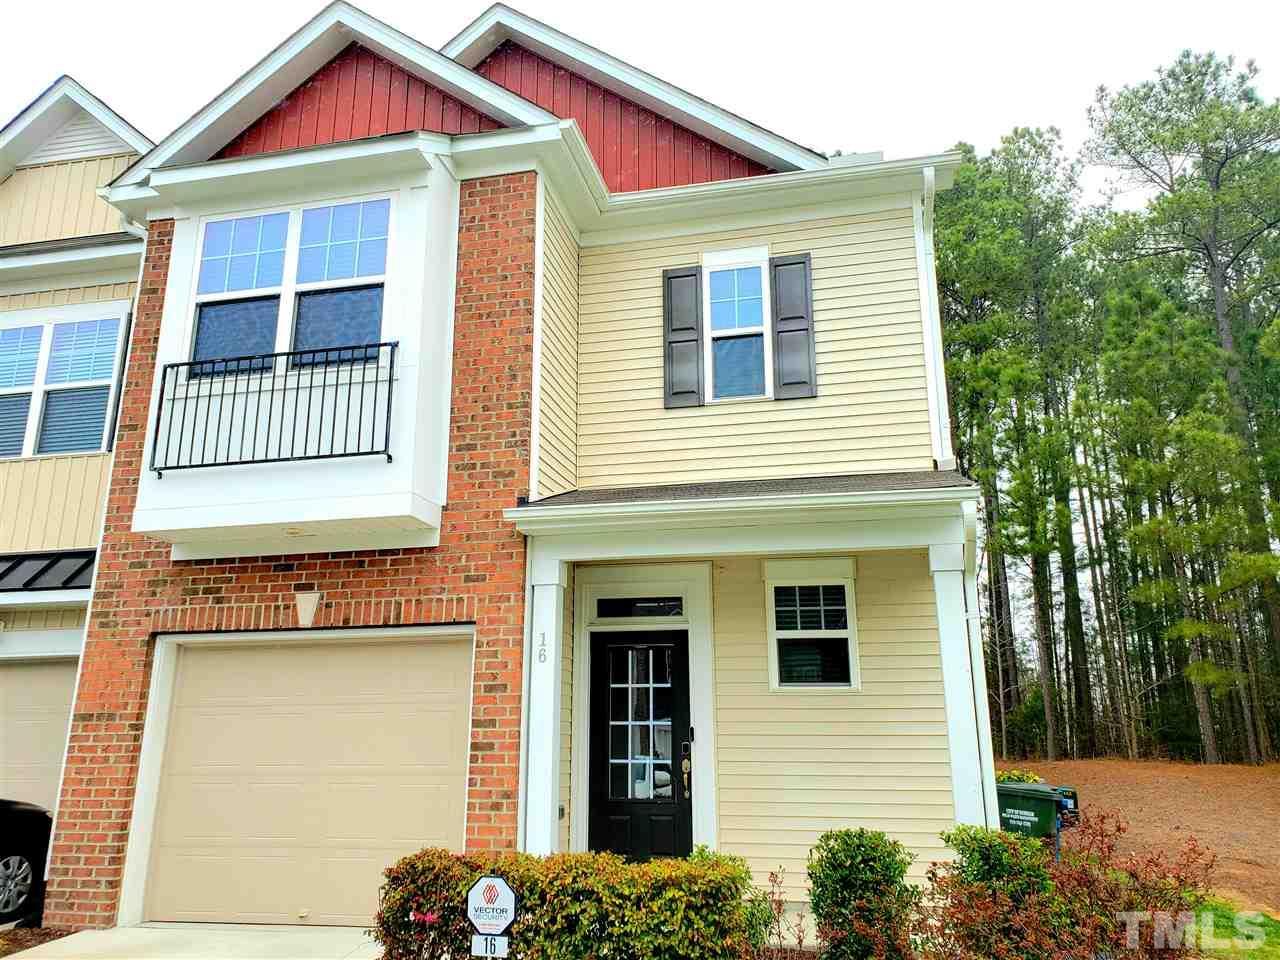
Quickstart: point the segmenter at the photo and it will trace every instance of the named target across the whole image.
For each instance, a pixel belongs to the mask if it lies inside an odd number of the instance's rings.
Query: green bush
[[[942,840],[956,852],[954,871],[965,882],[981,884],[1006,894],[1015,905],[1033,894],[1046,894],[1050,892],[1050,855],[1041,841],[1031,837],[973,825],[963,825],[942,835]]]
[[[504,877],[518,896],[518,919],[509,930],[512,955],[535,960],[580,960],[597,957],[625,960],[677,957],[693,960],[735,960],[750,948],[756,922],[748,895],[751,877],[743,860],[699,850],[691,858],[632,864],[612,854],[563,854],[542,858],[516,853],[489,858],[429,849],[405,858],[386,870],[372,934],[383,946],[385,960],[423,960],[469,956],[471,929],[466,917],[466,893],[475,879],[487,873]]]
[[[1043,778],[1033,772],[1015,768],[1009,769],[996,769],[995,779],[997,783],[1044,783]]]
[[[879,831],[855,829],[825,832],[810,852],[808,868],[811,906],[825,957],[835,960],[863,960],[870,957],[894,957],[915,900],[915,892],[904,878],[913,858],[903,845]]]

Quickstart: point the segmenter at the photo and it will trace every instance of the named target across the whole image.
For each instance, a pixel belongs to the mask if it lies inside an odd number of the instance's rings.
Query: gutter
[[[811,509],[832,510],[881,506],[920,505],[976,501],[980,490],[975,486],[913,490],[723,497],[599,504],[531,505],[504,510],[504,518],[515,522],[518,530],[526,533],[547,532],[562,527],[570,528],[590,525],[594,522],[639,522],[658,519],[674,520],[735,517],[743,519],[759,518],[780,512]]]

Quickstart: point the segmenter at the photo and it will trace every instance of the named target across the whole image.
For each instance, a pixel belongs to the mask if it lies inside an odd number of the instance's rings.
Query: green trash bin
[[[1060,795],[1055,788],[1044,784],[1014,783],[997,784],[998,800],[1001,828],[1007,831],[1042,838],[1057,838],[1060,827],[1059,817]]]

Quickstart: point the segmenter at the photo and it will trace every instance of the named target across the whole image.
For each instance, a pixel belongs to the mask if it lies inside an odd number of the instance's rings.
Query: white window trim
[[[200,306],[209,303],[228,302],[275,297],[279,298],[273,352],[280,353],[293,351],[296,325],[297,294],[321,290],[381,285],[384,289],[383,311],[379,330],[386,332],[387,273],[330,280],[298,282],[296,278],[301,245],[301,227],[303,214],[309,210],[384,199],[389,201],[386,262],[391,263],[395,241],[398,191],[388,190],[290,205],[221,212],[200,217],[196,225],[196,247],[190,284],[192,299],[183,354],[186,361],[193,361]],[[288,214],[282,281],[278,286],[203,294],[198,293],[206,229],[208,223],[280,213]]]
[[[859,655],[855,590],[856,566],[852,558],[821,558],[793,560],[766,560],[764,577],[768,667],[771,692],[787,694],[821,694],[857,692],[861,690],[861,673]],[[778,644],[781,638],[843,637],[847,639],[850,674],[850,684],[784,684],[780,682]],[[781,631],[776,629],[774,587],[842,585],[845,591],[848,630],[795,630]]]
[[[8,457],[0,457],[0,462],[40,457],[65,456],[100,453],[105,450],[107,437],[110,433],[118,388],[120,360],[126,337],[127,319],[130,303],[127,299],[43,308],[34,308],[0,313],[0,330],[36,326],[43,327],[33,384],[0,388],[0,395],[6,396],[27,394],[31,396],[21,453]],[[72,389],[89,388],[108,386],[107,406],[101,439],[96,449],[59,453],[37,454],[36,448],[45,412],[46,394]],[[117,340],[112,357],[112,372],[109,378],[52,384],[46,383],[54,327],[62,323],[113,319],[118,321]]]
[[[767,246],[752,247],[703,252],[702,257],[702,309],[703,317],[705,405],[768,400],[773,399],[772,308],[769,264],[770,252]],[[764,394],[716,398],[715,393],[713,355],[714,340],[755,334],[758,328],[716,331],[712,329],[711,311],[710,278],[712,271],[735,269],[746,267],[759,267],[761,271],[762,325],[757,331],[763,336],[763,370]]]

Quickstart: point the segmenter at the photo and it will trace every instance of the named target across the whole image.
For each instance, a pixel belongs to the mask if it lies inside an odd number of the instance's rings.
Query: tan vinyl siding
[[[77,287],[65,287],[18,293],[0,294],[0,312],[71,304],[123,300],[132,300],[136,289],[136,282],[119,282]]]
[[[559,851],[569,850],[572,809],[572,792],[571,788],[572,756],[574,621],[574,578],[571,568],[565,593],[564,622],[562,637],[561,677],[562,685],[560,747],[559,795],[564,814],[559,823]]]
[[[110,467],[110,453],[55,456],[0,461],[0,553],[97,547],[99,540],[103,504]]]
[[[0,185],[0,246],[113,233],[122,230],[120,215],[97,196],[96,191],[124,170],[134,157],[130,154],[60,162],[19,168]]]
[[[0,617],[4,621],[6,630],[73,629],[84,626],[86,617],[85,607],[73,608],[43,609],[23,609],[6,611]]]
[[[862,690],[836,693],[770,692],[769,685],[762,560],[751,558],[718,559],[714,565],[714,621],[719,848],[746,857],[759,883],[776,867],[784,866],[789,900],[805,898],[805,863],[810,847],[824,830],[859,826],[883,830],[908,845],[917,856],[911,875],[920,879],[929,862],[947,855],[938,833],[953,826],[953,804],[940,652],[932,585],[925,552],[859,554],[855,588]]]
[[[905,203],[901,208],[763,227],[581,249],[578,482],[584,488],[921,469],[932,469],[923,338],[912,211]],[[772,255],[810,253],[812,258],[818,397],[784,401],[742,401],[666,411],[663,406],[662,269],[698,263],[703,251],[768,244]]]
[[[543,209],[542,294],[539,408],[538,487],[534,495],[543,497],[576,489],[578,481],[577,455],[578,377],[578,291],[579,249],[574,233],[552,193],[547,190]]]

